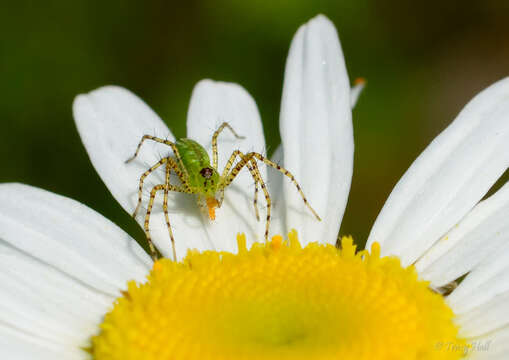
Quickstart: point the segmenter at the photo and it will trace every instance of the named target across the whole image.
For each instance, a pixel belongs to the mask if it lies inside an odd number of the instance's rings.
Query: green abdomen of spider
[[[188,175],[188,181],[190,186],[194,191],[195,193],[204,195],[208,197],[214,197],[217,191],[220,180],[220,177],[216,169],[214,169],[210,162],[210,159],[205,149],[200,144],[193,140],[185,138],[181,138],[176,141],[176,145],[183,165]]]

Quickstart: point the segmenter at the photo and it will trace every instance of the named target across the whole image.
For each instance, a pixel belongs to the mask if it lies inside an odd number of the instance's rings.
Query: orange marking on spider
[[[224,191],[232,182],[245,166],[250,173],[255,185],[255,197],[253,202],[257,221],[259,218],[257,200],[258,186],[260,186],[265,196],[267,213],[264,237],[267,242],[271,216],[271,199],[257,164],[257,160],[275,169],[290,179],[301,196],[304,203],[318,220],[322,220],[309,204],[300,186],[289,171],[264,157],[261,153],[251,152],[245,154],[238,150],[232,152],[221,175],[218,170],[218,162],[217,139],[219,134],[227,127],[237,139],[245,138],[238,135],[228,123],[224,122],[214,133],[212,139],[212,165],[206,149],[195,141],[187,138],[182,138],[174,142],[149,135],[144,135],[139,143],[133,156],[126,161],[126,164],[136,158],[144,141],[151,140],[171,147],[174,155],[163,158],[141,175],[138,188],[138,202],[133,214],[135,218],[141,206],[144,179],[161,166],[166,165],[166,177],[165,184],[156,185],[152,188],[145,218],[144,227],[152,258],[157,261],[158,257],[157,251],[151,239],[149,226],[151,213],[155,198],[158,191],[164,191],[163,210],[172,246],[174,261],[176,258],[175,241],[170,223],[167,203],[169,191],[198,195],[198,205],[205,199],[209,220],[216,220],[215,208],[220,208],[224,199]],[[175,173],[182,184],[170,184],[170,172]]]

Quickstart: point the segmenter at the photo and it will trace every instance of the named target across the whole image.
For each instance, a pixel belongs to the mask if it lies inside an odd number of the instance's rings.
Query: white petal
[[[93,289],[114,296],[118,296],[118,290],[125,288],[127,280],[143,281],[151,265],[150,259],[137,243],[127,234],[102,216],[78,202],[43,190],[20,184],[1,184],[0,189],[0,240],[78,280]]]
[[[286,66],[281,112],[281,134],[284,153],[285,167],[294,174],[296,179],[300,184],[309,202],[322,218],[321,222],[317,221],[311,212],[307,209],[295,187],[287,178],[284,183],[284,194],[287,207],[287,226],[298,230],[299,236],[304,243],[312,241],[335,243],[347,200],[353,168],[353,133],[351,119],[350,87],[342,52],[336,31],[332,23],[325,17],[320,15],[301,27],[293,39]]]
[[[502,245],[509,242],[509,183],[487,199],[480,202],[464,219],[437,243],[415,264],[419,273],[424,279],[429,280],[436,286],[444,285],[458,278],[468,272],[489,255],[494,253]]]
[[[509,292],[509,244],[506,244],[497,250],[497,254],[488,257],[471,272],[465,278],[457,288],[447,298],[448,303],[452,306],[456,313],[464,313],[490,301],[494,298]]]
[[[189,108],[187,125],[188,137],[193,139],[205,147],[212,162],[212,137],[214,133],[223,122],[228,122],[238,135],[246,137],[238,140],[227,128],[218,136],[218,170],[221,174],[234,150],[239,150],[245,153],[254,151],[262,154],[266,151],[262,125],[256,105],[254,101],[247,91],[237,84],[202,80],[194,88]],[[246,233],[248,241],[263,241],[264,231],[260,224],[264,226],[265,222],[257,222],[253,205],[254,182],[247,168],[244,168],[225,191],[225,199],[221,208],[217,212],[217,219],[212,222],[203,217],[205,226],[216,249],[233,251],[237,248],[235,239],[238,233]],[[263,179],[266,179],[266,172],[264,163],[258,164]],[[261,190],[258,195],[260,205],[264,204]],[[262,205],[260,212],[261,219],[265,219]]]
[[[506,360],[509,353],[509,327],[505,327],[505,328],[497,330],[488,334],[468,340],[468,343],[473,346],[469,349],[469,355],[467,358],[470,360]]]
[[[132,213],[137,203],[139,176],[162,158],[173,154],[168,146],[150,141],[145,142],[137,158],[129,163],[125,163],[134,153],[143,135],[147,134],[174,141],[173,136],[166,126],[154,112],[139,98],[127,90],[119,87],[109,86],[100,88],[85,95],[77,96],[72,107],[78,130],[94,167],[112,194],[127,212]],[[207,237],[200,220],[194,215],[195,206],[185,195],[172,193],[169,200],[170,217],[176,241],[176,246],[179,257],[184,256],[188,248],[203,248],[209,246]],[[151,235],[159,250],[166,256],[172,256],[171,244],[162,212],[162,200],[156,202],[150,222]],[[161,167],[146,179],[142,205],[146,206],[151,188],[156,184],[164,183],[164,168]],[[143,208],[136,220],[143,224],[145,212]]]
[[[100,322],[115,300],[114,296],[107,295],[58,270],[7,244],[0,242],[0,281],[2,288],[0,295],[0,323],[7,328],[15,329],[40,342],[45,342],[55,347],[72,347],[76,349],[87,345],[88,338],[98,331]]]
[[[381,243],[383,255],[393,254],[400,256],[404,265],[414,262],[435,242],[462,219],[486,193],[507,168],[509,163],[509,90],[509,79],[504,79],[487,88],[475,97],[462,111],[453,123],[438,136],[416,160],[394,188],[376,221],[369,238],[367,248],[375,241]]]
[[[46,341],[38,339],[34,336],[28,335],[14,329],[11,329],[0,324],[0,358],[8,360],[25,360],[29,359],[36,360],[53,360],[57,359],[70,360],[84,360],[90,357],[86,352],[78,348],[73,348],[61,346],[56,346]]]
[[[283,184],[287,179],[284,178],[280,172],[268,170],[268,180],[267,184],[272,200],[272,213],[271,230],[272,234],[279,234],[285,237],[289,230],[286,226],[286,206],[283,191]],[[284,168],[284,157],[282,145],[279,145],[274,152],[270,160]]]
[[[455,319],[455,322],[459,325],[460,331],[459,335],[462,337],[470,337],[479,336],[504,327],[509,325],[509,309],[508,305],[509,297],[509,292],[494,297],[489,301],[475,308],[464,313],[458,314]]]

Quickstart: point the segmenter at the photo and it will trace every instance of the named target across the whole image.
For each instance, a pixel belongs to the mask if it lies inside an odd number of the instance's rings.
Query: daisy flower
[[[307,210],[293,185],[278,173],[259,165],[275,205],[271,235],[288,233],[287,241],[278,235],[263,243],[263,222],[257,222],[252,205],[253,181],[246,170],[225,192],[225,200],[213,223],[200,214],[194,198],[187,194],[171,194],[170,216],[176,241],[178,262],[165,258],[153,263],[139,245],[122,230],[81,203],[26,185],[3,183],[0,187],[0,334],[0,356],[7,359],[314,359],[503,359],[509,351],[509,184],[484,199],[488,191],[509,166],[509,78],[500,81],[478,94],[448,127],[423,152],[398,182],[374,224],[365,250],[357,251],[350,237],[341,238],[339,249],[334,246],[349,192],[353,166],[353,140],[351,110],[362,86],[351,89],[335,27],[322,15],[302,26],[293,39],[287,62],[280,118],[282,146],[275,151],[274,159],[292,171],[322,221],[318,222]],[[135,209],[139,176],[170,150],[158,144],[145,144],[136,161],[126,164],[144,133],[175,140],[166,126],[142,100],[123,88],[108,86],[77,97],[73,106],[77,127],[92,163],[111,193],[130,214]],[[212,132],[225,120],[246,139],[240,140],[224,133],[219,140],[220,169],[233,150],[264,152],[265,144],[259,115],[253,98],[239,85],[204,80],[194,88],[188,112],[187,135],[210,150]],[[164,217],[160,210],[151,216],[150,231],[159,251],[168,258],[172,252]],[[147,179],[147,187],[165,180],[157,171]],[[450,283],[462,278],[458,287],[450,291]]]

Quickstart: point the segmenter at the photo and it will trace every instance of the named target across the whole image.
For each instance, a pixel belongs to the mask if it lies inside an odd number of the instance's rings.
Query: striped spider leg
[[[149,201],[144,222],[144,230],[153,260],[158,260],[157,251],[151,239],[149,228],[149,223],[153,205],[156,195],[158,191],[164,191],[163,210],[172,246],[172,254],[175,261],[176,259],[176,253],[174,235],[170,224],[168,208],[168,195],[170,191],[193,194],[193,191],[189,186],[186,178],[173,157],[167,157],[162,159],[141,175],[139,182],[138,195],[138,203],[132,215],[135,219],[142,203],[142,195],[144,182],[145,178],[158,168],[164,164],[166,164],[166,169],[165,184],[156,185],[151,189]],[[173,170],[183,184],[179,186],[170,184],[170,178],[171,170]]]
[[[149,228],[149,221],[155,197],[158,191],[164,190],[163,210],[172,246],[172,256],[176,262],[176,253],[174,235],[170,223],[168,209],[168,193],[171,191],[186,193],[193,193],[188,181],[188,175],[185,167],[181,166],[183,162],[178,150],[176,144],[167,140],[148,135],[144,135],[139,143],[133,156],[124,162],[129,163],[137,157],[142,145],[145,140],[150,140],[170,146],[175,154],[176,160],[172,157],[167,157],[162,159],[142,174],[139,181],[138,194],[138,200],[137,205],[132,215],[135,219],[142,203],[143,186],[145,178],[162,165],[166,163],[166,170],[165,185],[161,184],[153,187],[150,193],[150,197],[144,222],[144,229],[152,258],[154,261],[158,259],[157,251],[151,239]],[[181,186],[170,185],[170,178],[171,170],[173,170],[180,180],[182,184]]]
[[[173,150],[174,156],[165,157],[146,171],[140,177],[138,191],[138,202],[133,214],[135,218],[142,204],[142,193],[145,179],[162,165],[166,165],[166,172],[165,183],[154,186],[151,191],[144,223],[144,229],[149,245],[152,258],[157,260],[157,251],[151,239],[149,227],[151,213],[156,195],[160,191],[164,191],[163,210],[169,235],[171,240],[174,260],[176,260],[175,240],[171,226],[168,211],[168,196],[170,191],[197,195],[198,205],[208,212],[209,220],[215,220],[215,209],[221,207],[226,187],[230,185],[243,167],[247,167],[254,182],[254,198],[253,203],[257,220],[259,220],[259,211],[257,201],[259,186],[264,194],[267,206],[267,212],[265,234],[265,240],[268,240],[271,215],[271,199],[264,180],[261,175],[257,162],[262,162],[269,166],[274,168],[290,179],[296,187],[306,205],[318,220],[321,219],[309,204],[294,176],[287,170],[255,152],[243,154],[240,150],[236,150],[231,154],[221,175],[218,171],[218,153],[217,138],[224,129],[229,129],[236,138],[243,139],[244,137],[238,135],[228,123],[223,122],[212,136],[212,165],[206,149],[193,139],[181,138],[173,142],[149,135],[144,135],[139,143],[133,156],[126,161],[126,164],[136,158],[145,140],[149,140],[169,146]],[[180,180],[181,184],[177,185],[170,184],[170,177],[172,170]],[[238,157],[239,161],[235,163]]]
[[[254,152],[244,154],[238,150],[235,150],[232,154],[223,172],[222,181],[220,188],[224,189],[233,181],[243,167],[246,166],[255,180],[255,208],[256,206],[256,195],[258,190],[256,186],[258,182],[264,193],[267,207],[266,227],[264,237],[267,242],[268,240],[269,231],[271,216],[271,200],[270,195],[266,189],[266,185],[262,178],[257,165],[257,160],[262,162],[271,167],[277,170],[290,179],[295,186],[305,204],[314,215],[319,222],[321,219],[314,209],[311,206],[305,196],[300,186],[291,172],[261,155],[261,154]],[[234,161],[238,155],[242,159],[232,168]]]

